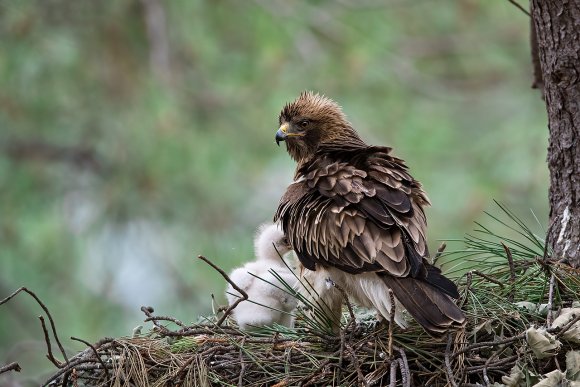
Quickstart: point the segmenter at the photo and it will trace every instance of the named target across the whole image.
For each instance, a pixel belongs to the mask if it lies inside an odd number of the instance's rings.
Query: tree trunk
[[[549,200],[550,204],[550,224],[547,237],[548,247],[552,249],[551,258],[555,260],[564,260],[574,267],[580,267],[580,0],[531,0],[531,11],[537,39],[539,59],[541,64],[544,92],[548,115],[549,134],[548,161],[550,176]]]

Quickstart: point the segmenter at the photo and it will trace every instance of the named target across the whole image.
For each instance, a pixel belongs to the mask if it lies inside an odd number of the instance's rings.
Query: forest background
[[[52,311],[61,337],[75,336],[93,342],[105,336],[127,335],[144,320],[139,306],[153,305],[158,315],[172,315],[188,323],[212,312],[211,293],[222,303],[225,285],[220,275],[194,257],[202,253],[226,271],[253,257],[252,238],[258,224],[271,220],[281,194],[292,179],[294,165],[283,148],[274,145],[279,109],[305,89],[319,91],[338,101],[368,143],[393,146],[395,154],[407,160],[413,175],[422,181],[434,205],[428,211],[430,247],[434,251],[440,240],[458,239],[474,228],[474,221],[487,221],[483,211],[499,212],[492,199],[502,202],[544,236],[548,217],[546,151],[548,134],[544,102],[530,89],[529,18],[506,0],[445,0],[441,2],[394,0],[288,2],[284,0],[142,1],[0,0],[0,299],[22,285],[36,292]],[[19,360],[25,380],[40,380],[51,367],[44,354],[43,334],[36,317],[40,312],[33,300],[23,297],[0,307],[0,364]],[[64,341],[71,353],[82,348],[80,343]],[[461,249],[461,243],[451,243],[449,249]]]

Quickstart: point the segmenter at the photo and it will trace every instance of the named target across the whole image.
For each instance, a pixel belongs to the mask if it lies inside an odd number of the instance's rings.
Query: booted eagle
[[[397,300],[430,335],[439,336],[445,332],[463,325],[466,317],[451,299],[459,297],[456,285],[441,274],[440,270],[426,261],[429,255],[426,243],[426,220],[423,207],[430,204],[421,184],[410,175],[403,160],[390,155],[391,148],[367,145],[359,136],[337,104],[325,96],[304,91],[297,99],[284,107],[279,116],[279,128],[275,135],[276,142],[285,141],[288,153],[297,163],[294,180],[281,199],[274,220],[281,222],[283,230],[323,303],[328,306],[335,317],[334,326],[336,330],[342,301],[339,294],[331,287],[322,285],[326,277],[343,287],[354,300],[363,306],[375,308],[384,318],[389,318],[391,309],[388,292],[389,287]],[[395,321],[404,327],[404,321],[399,314],[401,308],[396,308]]]

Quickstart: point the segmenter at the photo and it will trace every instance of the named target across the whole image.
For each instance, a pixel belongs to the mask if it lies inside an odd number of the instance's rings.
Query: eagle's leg
[[[341,294],[334,289],[331,291],[324,292],[322,297],[317,301],[318,306],[323,312],[322,320],[324,320],[324,325],[330,327],[333,333],[338,334],[340,331],[340,325],[342,314],[342,309],[343,299]]]
[[[301,292],[305,297],[308,305],[306,315],[318,324],[326,328],[330,328],[333,333],[340,333],[340,323],[342,315],[342,310],[343,296],[332,284],[332,280],[327,271],[323,269],[312,271],[306,269],[303,272],[301,280]]]

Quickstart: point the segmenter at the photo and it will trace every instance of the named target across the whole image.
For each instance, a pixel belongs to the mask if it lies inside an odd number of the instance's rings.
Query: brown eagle
[[[403,160],[392,156],[390,147],[367,145],[359,136],[337,104],[326,96],[304,91],[296,100],[284,106],[280,114],[276,142],[285,141],[288,153],[297,163],[294,180],[281,199],[274,220],[281,222],[282,228],[305,270],[305,274],[315,288],[315,292],[335,315],[339,317],[342,301],[340,295],[329,286],[324,286],[324,280],[328,278],[341,285],[356,302],[367,307],[373,307],[387,320],[391,310],[388,289],[392,289],[397,301],[432,335],[440,335],[450,329],[462,326],[466,317],[451,299],[459,297],[456,285],[441,274],[440,270],[429,263],[426,241],[426,220],[423,207],[430,204],[421,184],[410,175]],[[404,327],[404,321],[397,312],[394,320]]]

